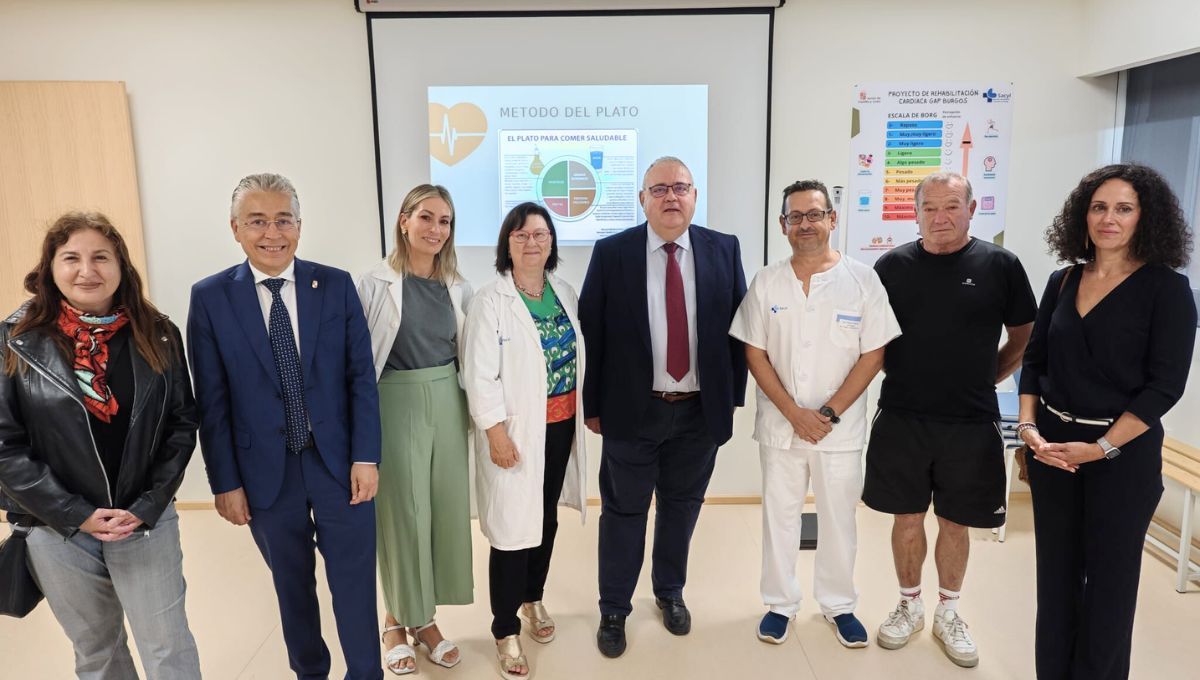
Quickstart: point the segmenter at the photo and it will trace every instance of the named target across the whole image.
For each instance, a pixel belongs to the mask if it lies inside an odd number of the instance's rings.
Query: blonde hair
[[[409,247],[406,235],[402,229],[402,220],[406,217],[410,218],[422,201],[432,198],[438,198],[446,202],[450,210],[450,229],[449,234],[441,250],[434,258],[433,276],[440,279],[449,285],[458,279],[457,262],[454,245],[455,225],[455,209],[450,193],[443,185],[421,184],[411,190],[403,200],[400,212],[396,220],[394,237],[395,245],[387,260],[394,271],[402,275],[408,274],[411,270]]]

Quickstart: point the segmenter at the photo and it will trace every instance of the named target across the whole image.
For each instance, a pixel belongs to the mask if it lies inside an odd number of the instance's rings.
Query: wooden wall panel
[[[62,82],[0,81],[0,314],[6,315],[28,297],[22,286],[23,277],[36,263],[45,230],[60,214],[69,210],[95,210],[105,213],[126,240],[136,268],[146,277],[144,244],[130,116],[124,82]]]

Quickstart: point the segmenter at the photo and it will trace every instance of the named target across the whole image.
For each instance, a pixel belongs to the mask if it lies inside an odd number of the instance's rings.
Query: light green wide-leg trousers
[[[376,500],[378,557],[384,600],[388,611],[402,626],[422,626],[433,618],[437,604],[471,604],[473,596],[468,458],[468,414],[465,394],[459,385],[454,364],[437,367],[401,371],[385,370],[378,383],[382,426],[382,458],[378,493]]]

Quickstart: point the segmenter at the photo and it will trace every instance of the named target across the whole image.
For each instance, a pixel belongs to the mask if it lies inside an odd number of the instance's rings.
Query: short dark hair
[[[544,267],[546,271],[554,271],[558,263],[558,247],[556,230],[549,211],[541,205],[531,202],[524,202],[511,209],[505,217],[500,228],[496,250],[495,267],[498,273],[502,274],[511,271],[513,267],[513,262],[509,249],[509,238],[513,232],[522,229],[529,217],[536,215],[542,217],[548,226],[551,236],[551,247],[549,256]]]
[[[783,196],[781,208],[781,215],[786,215],[787,211],[787,200],[790,194],[807,191],[820,191],[825,198],[827,209],[831,210],[836,209],[832,204],[826,185],[817,180],[803,180],[794,182],[786,187],[783,191]]]
[[[1129,183],[1137,194],[1140,211],[1137,227],[1130,246],[1132,256],[1147,264],[1161,264],[1177,269],[1187,265],[1192,247],[1192,237],[1177,198],[1164,178],[1150,167],[1133,163],[1107,165],[1086,175],[1067,198],[1059,214],[1045,232],[1050,254],[1056,255],[1060,262],[1089,262],[1095,259],[1095,249],[1088,235],[1087,212],[1095,192],[1105,181],[1119,179]]]

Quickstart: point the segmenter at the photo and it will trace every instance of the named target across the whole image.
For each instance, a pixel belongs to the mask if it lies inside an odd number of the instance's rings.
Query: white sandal
[[[404,636],[405,642],[396,645],[387,651],[385,658],[385,662],[389,671],[396,675],[403,675],[416,673],[416,654],[414,648],[407,643],[407,635],[405,631]],[[405,627],[401,625],[386,626],[382,631],[381,642],[386,633],[398,630],[404,631]],[[405,659],[413,659],[413,665],[407,669],[399,664]]]
[[[419,633],[436,625],[436,620],[430,620],[430,622],[420,627],[413,629],[413,636],[418,644],[427,648],[428,652],[428,658],[436,664],[446,668],[453,668],[461,662],[462,658],[461,649],[458,657],[452,662],[445,661],[445,657],[452,652],[459,649],[454,643],[444,638],[436,646],[432,647],[420,637]]]
[[[532,669],[522,651],[519,634],[515,634],[496,640],[500,677],[506,680],[528,680],[532,675]],[[522,674],[513,672],[513,667],[522,666],[526,668],[526,672]]]
[[[541,600],[522,604],[519,615],[528,622],[531,628],[530,633],[531,637],[537,642],[544,644],[554,641],[556,634],[556,626],[554,621],[548,613]],[[540,631],[548,628],[553,629],[547,636],[540,635]]]

